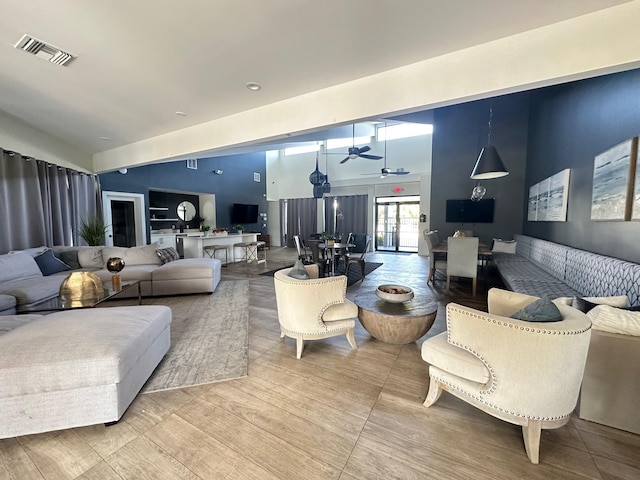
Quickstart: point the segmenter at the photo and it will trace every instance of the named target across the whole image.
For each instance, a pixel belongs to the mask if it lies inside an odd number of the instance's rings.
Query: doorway
[[[406,196],[402,197],[376,197],[376,250],[392,252],[417,252],[419,236],[419,218],[420,196]]]
[[[107,225],[105,235],[105,246],[111,246],[128,247],[146,245],[147,241],[145,215],[145,203],[143,194],[138,194],[122,192],[112,192],[106,191],[102,192],[103,202],[103,213],[105,224]]]

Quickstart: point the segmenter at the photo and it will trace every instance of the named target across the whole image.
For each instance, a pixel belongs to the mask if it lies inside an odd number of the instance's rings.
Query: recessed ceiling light
[[[177,111],[174,113],[178,116],[186,117],[188,115],[184,112],[180,111]]]
[[[252,91],[257,91],[261,89],[262,88],[261,85],[255,82],[249,82],[247,83],[246,84],[246,88]]]

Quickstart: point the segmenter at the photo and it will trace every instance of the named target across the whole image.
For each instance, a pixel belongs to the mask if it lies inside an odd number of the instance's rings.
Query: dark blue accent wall
[[[624,141],[640,134],[640,69],[547,88],[536,92],[531,98],[531,107],[529,145],[527,159],[526,188],[566,168],[571,168],[567,222],[532,222],[524,221],[523,233],[579,248],[640,263],[640,249],[637,244],[640,233],[640,222],[590,221],[594,160],[595,156]]]
[[[149,200],[149,190],[203,194],[215,194],[217,227],[231,227],[230,216],[233,203],[259,204],[259,212],[267,212],[266,191],[266,161],[264,152],[230,156],[203,158],[198,159],[198,170],[186,169],[186,161],[169,162],[129,168],[127,174],[122,174],[116,171],[98,175],[102,190],[145,194],[146,207],[152,206]],[[262,228],[262,223],[244,225],[248,231],[266,233],[266,227]],[[152,229],[172,227],[170,225],[161,227],[155,221]],[[254,173],[260,174],[260,182],[254,181]],[[223,175],[214,175],[213,170],[223,170]],[[151,229],[147,210],[147,228]],[[172,203],[178,200],[171,194]],[[194,200],[186,195],[185,200]]]
[[[523,217],[523,207],[528,127],[529,93],[522,93],[498,97],[491,100],[476,101],[435,110],[433,124],[431,201],[430,212],[431,218],[430,227],[438,230],[441,238],[445,238],[459,229],[470,230],[484,243],[490,244],[492,238],[511,239],[515,233],[521,233]],[[476,183],[470,176],[481,148],[487,143],[490,104],[493,108],[491,139],[509,172],[507,177],[480,181],[487,191],[484,198],[495,198],[494,223],[446,223],[446,199],[470,199],[472,190]]]

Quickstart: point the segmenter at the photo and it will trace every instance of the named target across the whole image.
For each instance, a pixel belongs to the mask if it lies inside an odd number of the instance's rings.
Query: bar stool
[[[233,244],[234,252],[234,262],[245,262],[250,263],[257,260],[256,249],[256,242],[242,242]],[[240,259],[238,260],[235,259],[235,248],[241,248],[243,253]]]
[[[216,252],[222,250],[224,251],[225,255],[225,260],[223,264],[221,265],[226,267],[228,263],[228,251],[227,246],[223,245],[210,245],[203,247],[203,252],[207,254],[210,258],[216,258]]]
[[[255,241],[256,247],[256,253],[257,263],[265,263],[266,265],[266,242],[264,241],[257,241],[256,243]]]

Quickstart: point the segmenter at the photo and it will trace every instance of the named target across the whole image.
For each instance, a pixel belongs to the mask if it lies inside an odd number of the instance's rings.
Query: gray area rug
[[[248,303],[249,283],[246,279],[239,281],[221,281],[212,295],[192,295],[157,298],[145,303],[167,305],[172,308],[171,346],[167,354],[140,392],[145,393],[210,383],[246,376],[248,368]]]

